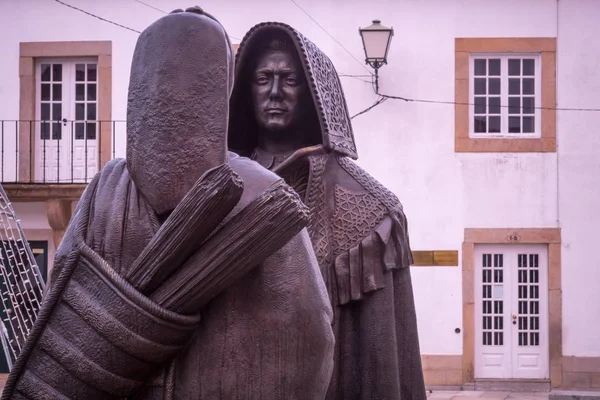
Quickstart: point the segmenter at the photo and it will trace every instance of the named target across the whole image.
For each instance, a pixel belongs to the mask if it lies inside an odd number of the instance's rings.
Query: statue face
[[[253,75],[251,87],[255,119],[259,127],[271,131],[284,131],[300,122],[303,113],[302,106],[307,90],[307,86],[304,80],[301,67],[290,52],[266,51],[259,59]]]

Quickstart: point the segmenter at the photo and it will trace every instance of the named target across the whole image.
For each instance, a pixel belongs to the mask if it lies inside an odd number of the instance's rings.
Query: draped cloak
[[[135,398],[140,399],[221,399],[226,400],[249,399],[324,399],[332,369],[333,341],[331,309],[306,228],[251,272],[215,298],[202,310],[199,328],[179,357],[157,374]],[[85,243],[103,258],[119,275],[125,275],[131,265],[159,228],[160,222],[131,179],[124,159],[118,159],[108,163],[89,185],[81,199],[58,251],[51,281],[57,279],[75,247],[76,228],[81,225],[81,218],[87,218]],[[229,164],[245,183],[243,196],[226,220],[230,218],[279,178],[249,159],[229,153]]]
[[[420,400],[426,398],[420,355],[415,308],[409,267],[412,261],[406,216],[397,197],[352,161],[357,155],[350,119],[338,75],[330,59],[314,44],[293,28],[283,23],[268,22],[255,25],[243,38],[236,57],[236,82],[232,93],[228,140],[230,149],[255,160],[271,170],[285,160],[286,156],[269,154],[258,148],[257,131],[249,88],[253,65],[266,41],[275,34],[286,34],[293,44],[312,95],[314,120],[307,124],[319,133],[317,137],[328,153],[301,158],[278,172],[301,196],[312,212],[308,230],[334,311],[334,328],[335,340],[334,369],[327,400],[350,400]],[[306,134],[316,137],[312,131]]]

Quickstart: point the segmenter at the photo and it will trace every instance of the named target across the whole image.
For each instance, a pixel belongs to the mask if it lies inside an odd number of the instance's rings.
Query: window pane
[[[484,97],[475,97],[475,104],[474,113],[477,114],[485,114],[486,112],[486,98]]]
[[[85,99],[85,84],[76,84],[76,101],[84,101]]]
[[[509,114],[520,114],[520,100],[522,100],[518,97],[510,97],[508,100],[509,104],[508,111]]]
[[[85,64],[76,64],[76,81],[85,81]]]
[[[62,64],[52,64],[52,81],[55,82],[61,82],[62,80]]]
[[[523,75],[526,76],[534,76],[534,72],[535,60],[533,59],[524,59],[523,62]]]
[[[491,114],[500,114],[500,108],[501,110],[500,103],[500,97],[491,97],[489,98],[488,99],[488,108],[489,106],[488,113]]]
[[[523,103],[523,109],[522,113],[525,114],[534,114],[534,108],[535,104],[534,99],[533,97],[525,97],[522,99]]]
[[[520,66],[521,60],[519,59],[509,59],[508,62],[508,72],[509,76],[519,76],[520,74]]]
[[[498,76],[500,75],[501,69],[500,59],[490,59],[489,62],[489,75],[492,76]]]
[[[523,119],[523,133],[534,133],[534,116],[524,116]]]
[[[88,64],[87,67],[87,80],[93,82],[95,82],[97,77],[97,73],[96,64]]]
[[[87,87],[87,100],[90,101],[95,101],[96,99],[96,84],[88,84]]]
[[[523,94],[534,94],[534,79],[532,78],[524,78],[523,81]]]
[[[520,94],[520,79],[518,78],[510,78],[509,81],[509,95],[516,95]]]
[[[42,122],[41,125],[41,130],[40,139],[43,140],[48,140],[50,137],[50,123],[44,122]]]
[[[484,78],[477,78],[473,81],[475,81],[474,91],[475,95],[479,95],[486,94],[486,79]]]
[[[484,77],[486,74],[486,61],[488,60],[482,59],[478,59],[474,60],[474,75],[479,76],[483,75]]]
[[[62,139],[62,134],[61,123],[52,123],[52,140],[58,140]]]
[[[87,123],[87,139],[90,140],[95,140],[96,136],[96,123]]]
[[[41,81],[46,82],[50,81],[50,65],[48,64],[42,64],[41,67]]]
[[[53,84],[53,91],[52,89],[53,95],[53,99],[54,101],[58,101],[62,100],[62,84]]]
[[[489,87],[488,85],[489,90],[489,94],[493,94],[498,95],[500,94],[500,78],[490,78],[489,81]]]
[[[96,104],[94,103],[88,103],[87,106],[87,120],[91,120],[92,121],[96,120]]]
[[[521,132],[520,125],[520,117],[509,117],[509,133],[519,133]]]
[[[76,119],[77,121],[81,121],[85,119],[85,104],[83,103],[78,103],[75,105],[76,109]]]
[[[500,133],[501,124],[500,121],[500,116],[490,116],[489,119],[489,128],[488,132],[491,133]]]
[[[50,84],[42,84],[41,87],[41,100],[44,101],[49,101],[50,99]]]
[[[485,133],[486,131],[486,117],[475,116],[474,119],[474,132],[479,133]]]
[[[60,121],[62,118],[62,104],[60,103],[53,103],[52,106],[52,120],[56,121]]]
[[[50,120],[50,104],[48,103],[42,103],[41,106],[41,120],[46,121]]]
[[[75,126],[75,139],[80,140],[84,139],[84,123],[76,123]]]

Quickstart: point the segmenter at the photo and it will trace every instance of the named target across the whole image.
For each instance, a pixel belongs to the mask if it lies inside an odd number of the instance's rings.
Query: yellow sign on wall
[[[412,251],[414,261],[412,266],[458,266],[458,251],[451,250],[447,251],[437,250],[439,251]]]

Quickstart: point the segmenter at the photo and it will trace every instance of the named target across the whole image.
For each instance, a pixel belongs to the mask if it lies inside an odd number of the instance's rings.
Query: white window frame
[[[98,66],[99,62],[97,57],[71,57],[49,58],[44,57],[36,59],[35,68],[35,79],[36,89],[35,104],[36,136],[34,142],[34,149],[35,165],[34,178],[36,182],[55,183],[89,183],[97,172],[99,167],[100,145],[99,98],[101,85]],[[67,120],[67,125],[61,122],[63,128],[60,141],[52,138],[52,126],[50,126],[49,137],[45,144],[41,136],[41,84],[41,65],[46,64],[56,64],[63,64],[62,73],[62,118]],[[96,120],[87,120],[87,107],[85,110],[83,123],[90,122],[95,123],[96,135],[94,139],[85,139],[85,130],[83,139],[76,139],[76,104],[82,102],[76,99],[76,84],[83,84],[87,86],[88,82],[96,85],[96,100],[90,102],[95,103],[96,111]],[[75,77],[77,64],[96,64],[96,82],[90,82],[86,80],[78,82]],[[48,177],[44,169],[47,165],[50,168],[55,168],[57,178]],[[78,154],[85,154],[79,158],[84,160],[79,164],[75,159]],[[83,169],[83,173],[76,174],[78,169]],[[87,87],[85,93],[84,99],[87,99]],[[50,165],[43,161],[44,157]]]
[[[510,139],[529,138],[541,138],[542,125],[541,121],[542,115],[541,109],[542,101],[542,60],[541,53],[526,53],[517,52],[513,53],[469,53],[469,60],[469,138],[506,138]],[[500,108],[501,133],[478,133],[474,132],[474,96],[474,59],[489,58],[501,59],[500,90]],[[535,58],[534,87],[534,133],[509,133],[508,130],[508,59],[521,59],[524,58]]]

